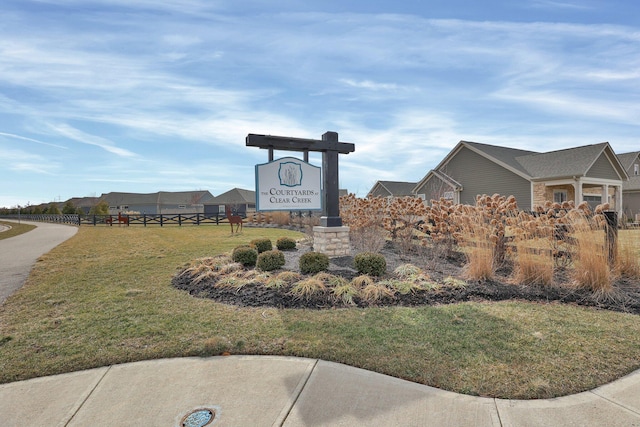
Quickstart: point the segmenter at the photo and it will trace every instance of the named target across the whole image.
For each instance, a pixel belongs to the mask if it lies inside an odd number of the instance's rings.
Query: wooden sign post
[[[304,161],[308,163],[308,151],[322,152],[323,211],[323,215],[320,220],[320,226],[313,227],[314,239],[314,250],[332,257],[350,255],[349,227],[343,226],[340,216],[339,201],[338,155],[351,153],[355,151],[354,144],[338,141],[338,132],[326,132],[320,140],[250,134],[246,138],[246,146],[253,146],[269,150],[269,163],[274,161],[273,150],[298,151],[304,153]]]
[[[328,227],[342,227],[342,222],[339,211],[338,154],[347,154],[355,151],[355,145],[351,143],[339,142],[337,132],[326,132],[320,140],[264,135],[249,134],[246,138],[246,146],[252,146],[269,150],[269,161],[273,161],[273,150],[279,150],[304,152],[305,159],[308,163],[308,151],[322,152],[322,165],[324,200],[324,214],[321,218],[321,226]]]

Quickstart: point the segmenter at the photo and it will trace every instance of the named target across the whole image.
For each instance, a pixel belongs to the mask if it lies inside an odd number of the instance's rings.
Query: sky
[[[608,141],[616,153],[640,151],[640,2],[629,0],[304,0],[2,0],[0,10],[0,207],[24,206],[106,193],[209,190],[215,197],[235,187],[255,190],[254,165],[267,162],[267,151],[244,145],[249,133],[319,139],[326,131],[338,132],[340,141],[355,144],[355,152],[339,156],[339,187],[364,197],[378,180],[418,182],[462,140],[543,152]],[[311,164],[321,165],[320,153],[310,155]],[[301,154],[276,151],[276,158]]]

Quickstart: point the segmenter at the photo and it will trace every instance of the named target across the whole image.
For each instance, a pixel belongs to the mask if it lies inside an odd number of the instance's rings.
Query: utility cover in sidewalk
[[[184,417],[180,425],[182,427],[204,427],[211,424],[215,417],[215,411],[208,409],[200,409],[193,411]]]

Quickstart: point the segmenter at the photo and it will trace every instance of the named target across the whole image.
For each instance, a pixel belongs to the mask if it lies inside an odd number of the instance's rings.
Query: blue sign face
[[[257,211],[292,210],[322,210],[321,168],[295,158],[287,157],[269,163],[256,165],[256,207]]]

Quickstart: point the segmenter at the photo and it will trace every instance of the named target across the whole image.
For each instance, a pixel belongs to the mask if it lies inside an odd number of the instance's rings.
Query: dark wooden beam
[[[342,142],[330,140],[318,140],[299,138],[266,135],[250,134],[246,138],[246,146],[252,146],[267,149],[290,151],[300,151],[304,152],[309,151],[319,152],[334,151],[341,154],[347,154],[355,151],[355,145],[351,143]],[[336,133],[334,132],[328,132],[325,134]]]

